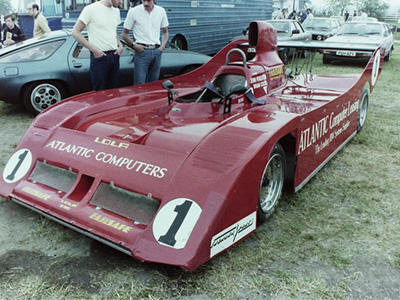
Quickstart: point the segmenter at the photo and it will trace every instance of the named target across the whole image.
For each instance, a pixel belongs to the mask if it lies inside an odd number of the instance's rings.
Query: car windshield
[[[343,25],[342,26],[337,33],[337,35],[381,35],[381,28],[380,24],[376,23],[347,23]]]
[[[289,23],[287,22],[269,22],[270,24],[274,26],[278,34],[281,33],[289,33],[290,29]]]
[[[303,27],[306,28],[312,28],[327,29],[331,29],[332,27],[332,23],[330,19],[320,19],[313,18],[309,19],[306,19],[303,24]]]
[[[58,40],[53,42],[37,45],[19,50],[5,55],[0,58],[0,63],[9,63],[35,61],[43,60],[51,56],[66,40]]]

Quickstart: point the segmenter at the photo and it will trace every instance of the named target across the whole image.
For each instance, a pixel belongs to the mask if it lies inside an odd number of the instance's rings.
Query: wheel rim
[[[41,84],[36,87],[35,88],[32,92],[31,95],[31,101],[32,107],[33,107],[38,111],[40,112],[52,105],[60,101],[61,101],[61,94],[57,87],[53,86],[55,85],[44,83],[46,84]]]
[[[264,171],[264,172],[260,187],[259,200],[260,209],[265,213],[266,213],[272,209],[280,198],[284,180],[283,160],[280,154],[274,154],[269,161]]]
[[[361,129],[364,125],[366,119],[368,107],[367,95],[364,95],[364,97],[362,99],[359,112],[359,126]]]

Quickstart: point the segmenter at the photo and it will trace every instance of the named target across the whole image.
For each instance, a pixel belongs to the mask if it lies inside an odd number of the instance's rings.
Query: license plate
[[[336,54],[342,56],[349,56],[354,57],[356,56],[356,52],[352,51],[337,51]]]

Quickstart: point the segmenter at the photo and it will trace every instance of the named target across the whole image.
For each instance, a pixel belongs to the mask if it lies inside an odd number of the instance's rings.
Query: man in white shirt
[[[367,21],[367,17],[368,17],[366,13],[363,9],[360,10],[361,14],[360,19],[362,21]]]
[[[131,8],[128,13],[125,22],[122,37],[125,41],[135,49],[136,54],[134,60],[134,85],[158,80],[160,74],[161,56],[167,44],[169,36],[167,27],[169,25],[165,9],[155,4],[155,0],[143,0],[141,5]],[[133,30],[133,34],[135,41],[129,37],[130,30]],[[160,44],[160,28],[162,31],[162,40]]]
[[[123,46],[119,39],[117,32],[117,26],[121,23],[120,14],[118,7],[122,2],[122,0],[101,0],[84,7],[73,29],[72,34],[74,38],[91,52],[91,62],[90,67],[93,90],[98,91],[117,87],[119,76],[119,58],[123,51]],[[82,32],[87,26],[88,36],[88,40],[83,36]]]

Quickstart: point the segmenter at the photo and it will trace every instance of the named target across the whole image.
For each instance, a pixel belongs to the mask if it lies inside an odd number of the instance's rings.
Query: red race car
[[[343,147],[365,124],[370,93],[376,84],[383,61],[383,52],[378,48],[361,75],[316,76],[311,74],[296,75],[292,78],[285,75],[285,66],[278,57],[276,30],[266,22],[251,22],[248,46],[256,48],[256,56],[248,62],[244,52],[236,47],[248,40],[234,41],[225,47],[207,63],[195,71],[166,81],[97,92],[91,92],[70,98],[47,109],[35,119],[7,164],[0,179],[0,194],[67,226],[118,249],[139,260],[180,266],[191,271],[233,245],[256,230],[256,225],[269,217],[276,207],[285,183],[296,192]]]

